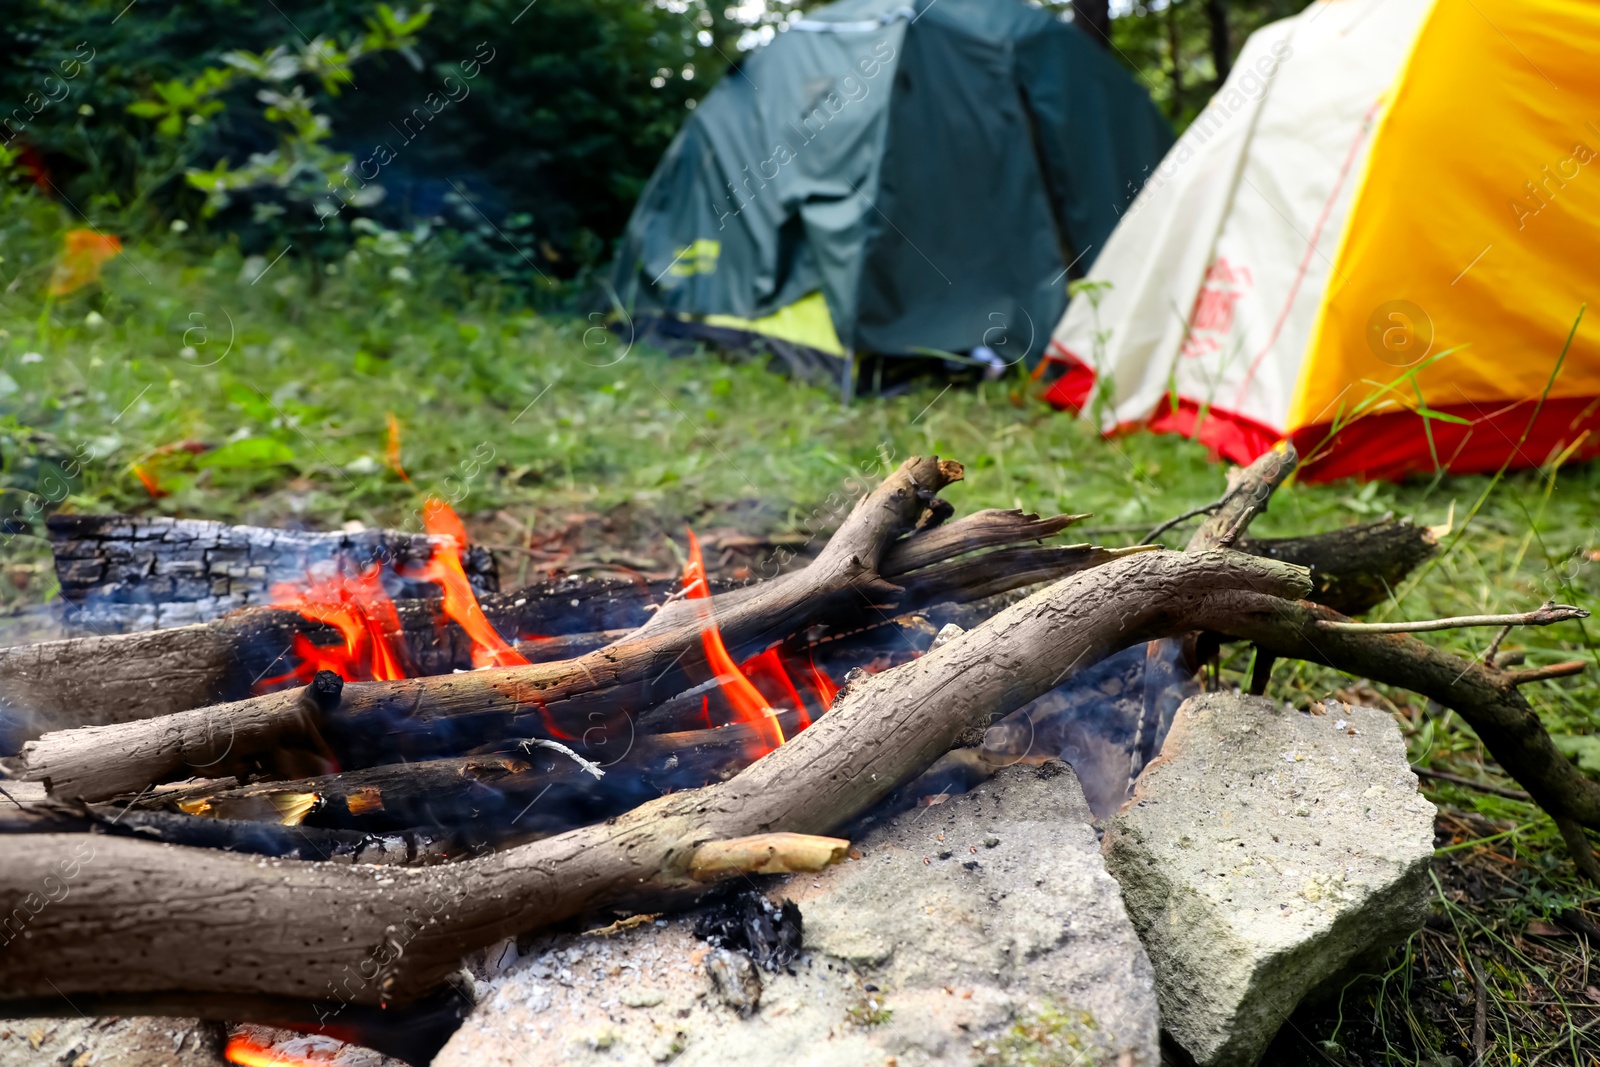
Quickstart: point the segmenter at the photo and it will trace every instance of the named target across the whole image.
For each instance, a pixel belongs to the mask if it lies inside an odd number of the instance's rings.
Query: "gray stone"
[[[128,1017],[73,1017],[0,1020],[0,1067],[84,1067],[115,1064],[119,1067],[226,1067],[223,1055],[224,1033],[221,1024],[178,1018]]]
[[[1153,975],[1113,881],[1106,872],[1078,782],[1063,763],[1012,768],[969,793],[898,815],[858,839],[852,859],[818,874],[792,876],[770,887],[768,898],[796,900],[803,915],[803,955],[786,971],[761,973],[760,1006],[746,1016],[723,1000],[731,983],[709,977],[707,963],[723,953],[693,939],[688,917],[598,934],[541,938],[508,973],[488,982],[488,994],[435,1060],[435,1067],[521,1067],[526,1064],[611,1063],[649,1067],[666,1057],[681,1067],[773,1064],[800,1067],[1053,1064],[1075,1067],[1156,1067],[1158,1029]],[[625,1008],[615,992],[635,984],[663,992],[662,1003],[647,1009]]]
[[[1419,795],[1398,727],[1385,712],[1330,702],[1316,714],[1303,713],[1258,697],[1209,693],[1184,702],[1158,758],[1141,774],[1134,795],[1110,822],[1104,840],[1105,856],[1155,967],[1163,1027],[1203,1067],[1249,1067],[1305,994],[1361,954],[1399,940],[1418,927],[1426,916],[1434,808]]]

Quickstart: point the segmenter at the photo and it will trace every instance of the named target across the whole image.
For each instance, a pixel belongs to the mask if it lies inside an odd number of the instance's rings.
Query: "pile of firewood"
[[[483,597],[483,610],[502,631],[541,635],[518,645],[528,665],[464,671],[464,651],[438,638],[436,605],[400,602],[402,636],[422,674],[402,680],[347,682],[328,672],[292,689],[251,696],[250,689],[293,634],[316,630],[293,612],[261,606],[181,629],[74,639],[0,652],[7,772],[23,789],[4,813],[0,985],[13,1010],[64,994],[89,1011],[166,1005],[228,1017],[257,1017],[290,1001],[400,1005],[429,995],[470,950],[604,908],[661,910],[732,874],[810,869],[837,858],[848,843],[830,837],[963,743],[1123,647],[1161,641],[1192,671],[1232,639],[1256,645],[1254,690],[1261,691],[1276,658],[1303,659],[1418,693],[1462,716],[1504,768],[1556,819],[1583,870],[1599,874],[1584,828],[1600,829],[1600,789],[1559,754],[1517,687],[1582,669],[1580,664],[1519,671],[1438,651],[1405,631],[1458,625],[1543,624],[1586,614],[1554,605],[1520,616],[1399,624],[1350,623],[1436,548],[1433,531],[1397,520],[1288,540],[1249,539],[1246,528],[1297,463],[1286,448],[1237,473],[1184,550],[1043,544],[1079,519],[987,510],[958,520],[937,493],[963,474],[957,463],[912,457],[861,500],[819,554],[800,570],[696,598],[650,584],[564,582]],[[838,670],[877,659],[878,671],[851,671],[828,709],[787,708],[772,720],[710,727],[700,718],[719,670],[705,632],[712,623],[734,662],[774,649],[810,656],[831,643]],[[935,644],[916,612],[963,604],[965,632]],[[1140,721],[1129,778],[1153,755],[1158,724]]]

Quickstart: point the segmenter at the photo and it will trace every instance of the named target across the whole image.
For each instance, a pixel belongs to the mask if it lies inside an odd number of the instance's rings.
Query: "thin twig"
[[[1141,540],[1138,544],[1150,544],[1163,533],[1181,523],[1204,514],[1208,514],[1218,509],[1228,498],[1224,497],[1213,502],[1190,510],[1165,521],[1150,530]]]
[[[1524,791],[1491,783],[1479,781],[1413,764],[1410,769],[1420,777],[1448,782],[1506,798],[1526,802],[1532,800],[1531,795]]]
[[[1600,1024],[1600,1017],[1591,1020],[1580,1027],[1573,1028],[1569,1037],[1583,1036]],[[1559,1042],[1545,1049],[1528,1062],[1527,1067],[1535,1067],[1552,1052],[1560,1048],[1564,1042]]]
[[[1378,634],[1416,633],[1477,626],[1541,626],[1590,617],[1587,610],[1568,605],[1547,604],[1534,611],[1519,614],[1462,616],[1410,622],[1370,623],[1318,620],[1314,625],[1317,630],[1327,632]]]
[[[1506,624],[1494,637],[1484,655],[1483,662],[1492,667],[1497,666],[1496,657],[1502,643],[1514,627],[1510,624]]]
[[[1474,1016],[1472,1040],[1473,1067],[1482,1067],[1487,1049],[1487,986],[1478,963],[1469,956],[1465,959],[1471,971],[1474,984]]]
[[[1505,672],[1507,679],[1511,685],[1518,686],[1534,682],[1581,674],[1588,666],[1587,661],[1566,661],[1555,664],[1515,671]]]
[[[584,772],[589,774],[598,780],[602,779],[605,773],[599,764],[584,758],[568,747],[553,740],[537,738],[523,740],[520,744],[526,750],[536,747],[543,748],[563,754],[575,761]]]

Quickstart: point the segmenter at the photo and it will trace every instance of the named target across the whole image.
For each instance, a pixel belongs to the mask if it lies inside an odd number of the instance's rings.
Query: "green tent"
[[[964,352],[985,344],[1007,362],[1038,356],[1065,307],[1067,280],[1082,275],[1148,174],[1172,144],[1171,130],[1146,95],[1117,63],[1071,24],[1019,0],[844,0],[806,15],[728,72],[685,122],[638,202],[621,244],[614,283],[631,314],[694,329],[755,333],[848,360],[855,351],[897,355],[925,351]]]

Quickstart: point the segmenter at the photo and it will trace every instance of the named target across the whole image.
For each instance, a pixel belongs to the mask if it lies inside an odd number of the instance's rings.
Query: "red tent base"
[[[1491,473],[1506,465],[1513,469],[1540,467],[1576,444],[1568,459],[1585,460],[1600,455],[1600,397],[1573,397],[1492,405],[1474,404],[1441,405],[1437,410],[1467,420],[1467,425],[1426,418],[1407,410],[1362,417],[1334,434],[1328,425],[1304,427],[1291,434],[1294,445],[1308,462],[1302,469],[1301,480],[1317,482],[1348,478],[1397,480],[1408,474],[1430,474],[1442,468],[1452,473]]]
[[[1426,418],[1412,411],[1395,411],[1365,416],[1335,431],[1329,423],[1300,428],[1290,435],[1302,459],[1299,477],[1304,482],[1327,482],[1345,478],[1398,480],[1410,474],[1432,474],[1441,469],[1457,474],[1495,472],[1505,465],[1513,469],[1539,467],[1572,447],[1569,460],[1588,460],[1600,454],[1600,397],[1575,397],[1488,405],[1472,404],[1443,405],[1435,410],[1466,420],[1466,424]],[[1252,461],[1282,439],[1279,431],[1243,416],[1180,397],[1174,403],[1169,396],[1145,422],[1124,424],[1113,431],[1118,434],[1140,429],[1189,437],[1208,447],[1214,455],[1242,465]],[[1074,360],[1044,395],[1053,406],[1076,413],[1088,399],[1094,380],[1093,370]]]

